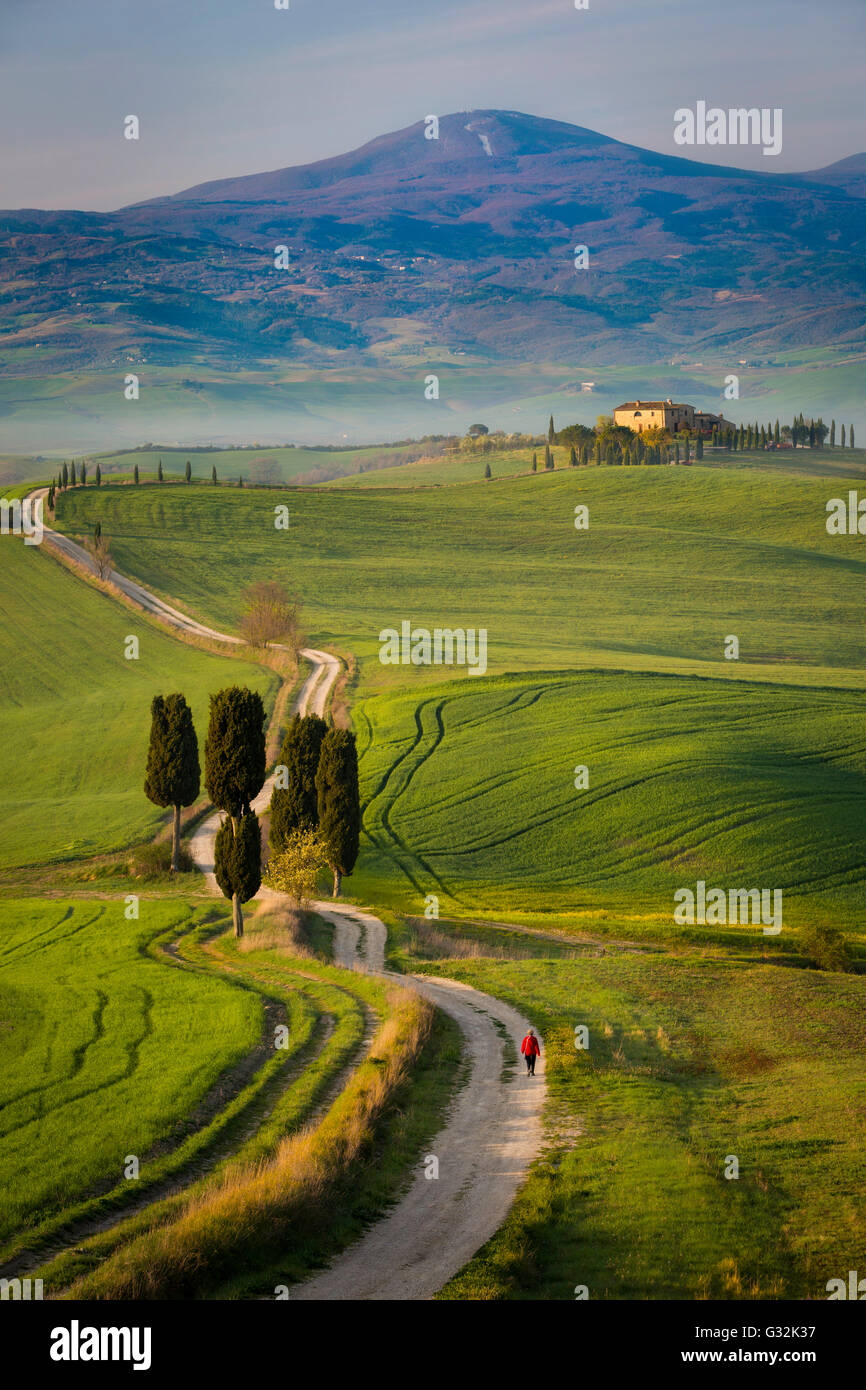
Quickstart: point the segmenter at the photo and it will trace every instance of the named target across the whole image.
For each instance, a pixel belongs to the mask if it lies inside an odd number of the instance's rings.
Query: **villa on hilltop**
[[[676,403],[669,399],[664,401],[640,401],[627,402],[614,409],[614,424],[620,426],[625,426],[638,433],[654,429],[669,430],[672,434],[684,429],[701,434],[711,434],[712,429],[733,430],[737,427],[722,416],[698,410],[688,404]]]

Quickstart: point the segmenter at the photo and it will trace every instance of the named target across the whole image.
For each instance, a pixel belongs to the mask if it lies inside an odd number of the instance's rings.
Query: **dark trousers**
[[[525,1058],[528,1074],[534,1076],[535,1069],[536,1055],[525,1054]]]

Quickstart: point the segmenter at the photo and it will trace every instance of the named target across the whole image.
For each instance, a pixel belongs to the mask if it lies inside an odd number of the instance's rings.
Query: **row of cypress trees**
[[[209,725],[205,745],[205,787],[211,802],[226,814],[215,839],[214,872],[220,890],[232,903],[235,936],[243,936],[242,905],[255,896],[261,884],[261,828],[252,804],[264,784],[266,768],[265,712],[260,694],[235,685],[211,695]],[[282,748],[286,774],[285,787],[273,794],[271,845],[280,849],[295,828],[316,828],[334,876],[334,896],[338,895],[343,875],[351,874],[357,860],[361,819],[355,737],[349,731],[328,728],[323,719],[294,716]],[[174,808],[171,871],[178,872],[180,857],[180,812],[198,798],[201,779],[198,742],[190,709],[183,694],[154,697],[151,707],[151,730],[144,789],[148,798],[158,806]]]
[[[357,753],[355,735],[346,730],[330,728],[320,716],[295,714],[288,728],[281,751],[281,773],[271,798],[269,844],[273,855],[283,850],[297,831],[314,830],[323,844],[334,877],[333,896],[338,896],[343,875],[350,875],[357,861],[361,819]]]

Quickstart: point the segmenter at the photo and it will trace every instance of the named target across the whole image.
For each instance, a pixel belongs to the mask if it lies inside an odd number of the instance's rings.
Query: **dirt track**
[[[499,1228],[541,1144],[541,1116],[545,1095],[544,1056],[540,1057],[535,1078],[527,1077],[518,1046],[529,1022],[508,1006],[458,982],[439,977],[394,975],[394,981],[416,988],[459,1023],[465,1042],[470,1075],[453,1103],[447,1124],[432,1142],[409,1187],[391,1211],[321,1274],[292,1290],[291,1297],[303,1300],[422,1300],[431,1298]],[[334,926],[334,956],[340,966],[384,974],[386,926],[372,914],[344,903],[316,902],[313,907]],[[114,570],[110,581],[142,609],[182,632],[236,645],[240,640],[197,622]],[[309,648],[301,653],[313,666],[294,704],[298,712],[323,714],[341,663],[329,653]],[[190,839],[190,851],[214,891],[218,891],[213,874],[213,844],[220,817],[216,813],[200,825]],[[73,541],[45,527],[45,540],[72,559],[92,570],[88,554]],[[269,779],[253,806],[258,813],[267,810],[274,778]],[[505,1033],[518,1053],[516,1066],[505,1070]],[[262,887],[259,898],[277,896]]]

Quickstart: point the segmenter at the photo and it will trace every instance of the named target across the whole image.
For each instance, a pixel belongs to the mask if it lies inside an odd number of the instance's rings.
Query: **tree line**
[[[674,434],[662,427],[636,433],[626,426],[617,426],[611,416],[599,416],[595,428],[577,422],[557,431],[551,414],[544,448],[543,471],[554,470],[553,445],[569,447],[569,466],[606,465],[652,465],[698,461],[704,458],[705,436],[685,428]],[[745,424],[729,428],[713,426],[709,441],[714,449],[722,448],[730,453],[787,447],[836,447],[836,420],[828,427],[821,418],[807,420],[801,411],[791,425],[782,425],[777,417],[776,422]],[[841,427],[841,447],[855,448],[854,424]],[[539,453],[533,450],[529,463],[531,473],[539,472]],[[484,478],[491,479],[492,472],[489,462],[485,465]],[[487,430],[484,426],[474,425],[472,431]]]
[[[300,854],[308,871],[303,886],[310,885],[310,866],[331,868],[334,898],[339,894],[343,877],[351,874],[358,859],[361,818],[355,734],[332,727],[317,716],[295,715],[285,736],[271,808],[269,883],[285,891],[294,891],[299,881],[294,867]],[[252,806],[266,779],[265,709],[260,694],[235,685],[212,694],[205,748],[205,788],[211,801],[224,815],[214,845],[214,873],[222,894],[231,901],[235,936],[243,936],[243,905],[254,897],[262,883],[261,826]],[[153,804],[173,810],[171,872],[180,869],[180,810],[198,800],[201,778],[198,742],[190,708],[183,694],[155,695],[151,707],[151,726],[144,791]]]

